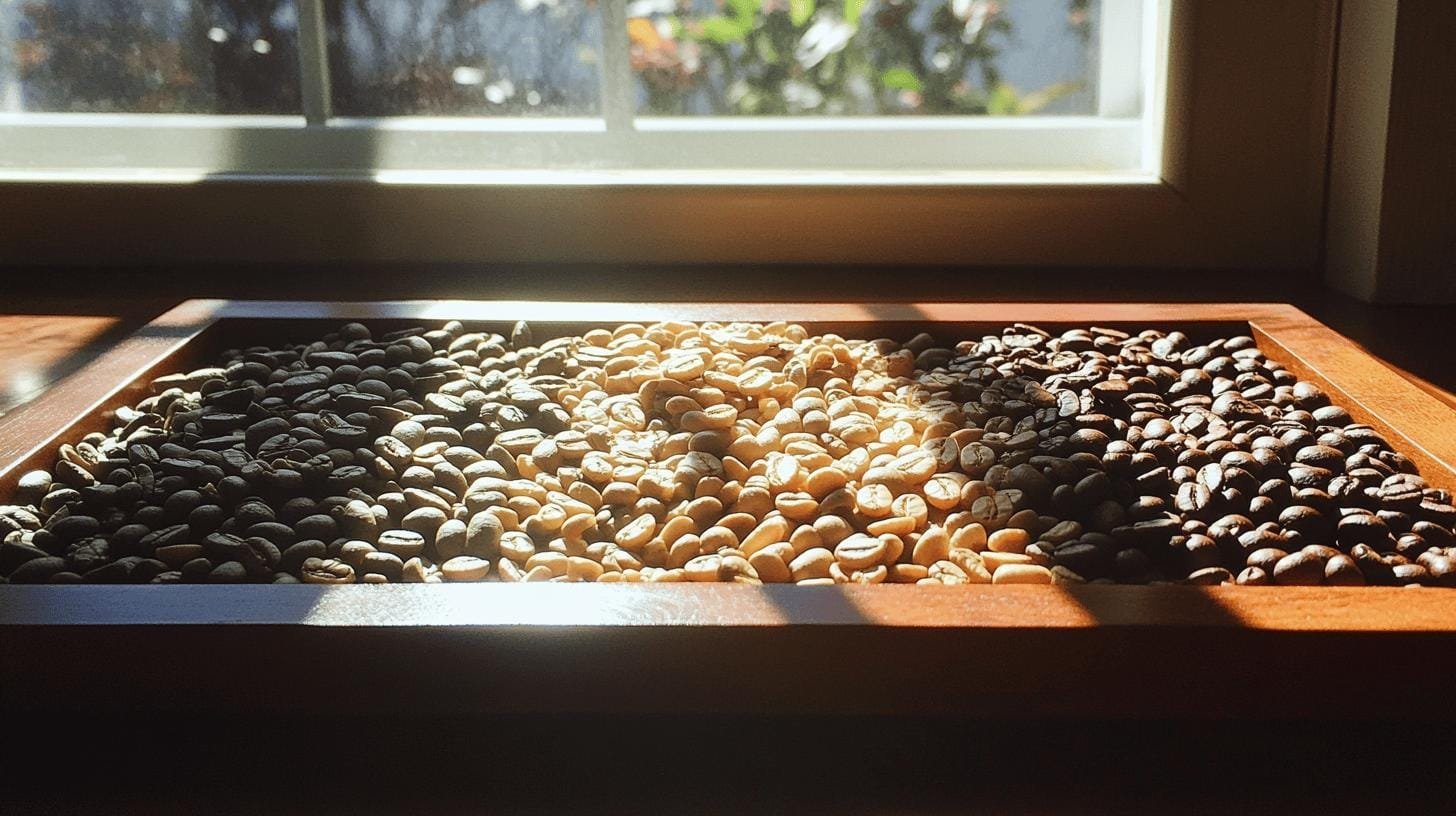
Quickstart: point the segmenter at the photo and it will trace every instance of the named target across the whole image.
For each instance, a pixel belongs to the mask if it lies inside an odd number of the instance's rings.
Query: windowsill
[[[1070,170],[1038,171],[957,171],[921,172],[849,170],[786,171],[782,170],[642,170],[620,169],[576,170],[400,170],[276,173],[216,172],[200,169],[99,168],[95,169],[0,169],[0,184],[78,184],[179,185],[203,183],[324,183],[435,187],[750,187],[990,188],[999,187],[1034,188],[1160,188],[1166,185],[1158,174],[1132,171]]]

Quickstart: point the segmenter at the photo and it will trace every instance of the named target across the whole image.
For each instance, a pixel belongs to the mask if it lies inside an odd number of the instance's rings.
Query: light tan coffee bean
[[[774,546],[757,551],[748,557],[748,563],[752,565],[758,577],[766,583],[786,583],[790,581],[792,576],[788,566],[778,553],[774,551]]]
[[[786,517],[798,522],[811,522],[819,513],[819,502],[806,492],[784,492],[775,497],[775,507]]]
[[[511,531],[503,534],[499,545],[500,553],[507,558],[522,564],[536,553],[536,547],[531,538],[524,533],[516,531]]]
[[[690,560],[683,568],[689,581],[697,582],[713,582],[718,580],[723,558],[716,554],[698,556]]]
[[[855,534],[837,544],[834,550],[834,559],[847,570],[866,569],[881,563],[886,553],[886,545],[883,540],[862,534]]]
[[[616,533],[614,540],[618,546],[630,551],[641,551],[651,539],[657,530],[657,521],[652,515],[644,513],[631,520]]]
[[[969,579],[965,572],[957,565],[948,560],[936,562],[927,568],[928,577],[943,584],[956,585],[963,585],[969,583]]]
[[[741,583],[760,583],[761,580],[756,570],[748,559],[740,555],[722,555],[719,568],[718,581],[731,581]]]
[[[407,583],[421,583],[425,582],[428,576],[428,571],[422,558],[414,557],[405,561],[402,572],[402,580]]]
[[[1044,567],[1032,564],[1007,564],[1000,567],[993,572],[993,584],[1050,584],[1053,577],[1051,571]]]
[[[884,534],[907,535],[916,529],[916,523],[913,518],[898,516],[894,516],[869,523],[866,527],[866,532],[876,536]]]
[[[748,535],[743,538],[740,548],[745,554],[751,555],[761,549],[775,543],[788,540],[792,527],[792,522],[782,516],[770,516],[754,528]]]
[[[496,568],[497,574],[503,582],[524,582],[526,574],[525,571],[521,569],[515,561],[505,555],[496,560]]]
[[[795,582],[800,582],[806,579],[817,578],[823,579],[829,577],[829,568],[835,561],[834,553],[827,549],[821,547],[808,550],[795,557],[789,565],[791,576]]]
[[[539,552],[531,556],[526,562],[524,566],[528,574],[537,568],[543,566],[550,570],[552,577],[566,575],[569,567],[569,557],[562,553],[550,551],[546,552]]]
[[[988,538],[987,547],[993,551],[1003,553],[1024,553],[1031,542],[1031,538],[1026,530],[1009,527],[992,532]]]
[[[941,526],[933,525],[919,537],[912,551],[912,560],[915,564],[927,567],[936,562],[949,559],[951,546],[950,537]]]
[[[833,547],[854,533],[854,528],[845,518],[837,515],[824,515],[813,522],[813,528],[826,547]]]
[[[914,583],[929,576],[928,565],[898,563],[890,565],[888,569],[887,581],[891,583]]]
[[[466,555],[462,555],[451,558],[440,565],[440,573],[445,580],[455,582],[480,581],[488,575],[491,566],[488,560]]]
[[[813,548],[824,546],[823,538],[813,526],[807,525],[800,525],[790,535],[788,543],[794,554],[799,554]]]
[[[566,576],[573,581],[595,581],[603,575],[604,569],[601,564],[589,558],[581,556],[569,556],[567,560]]]
[[[969,583],[985,584],[991,582],[993,576],[991,570],[987,565],[980,554],[973,550],[953,547],[950,551],[948,560],[960,568],[967,577]]]
[[[988,548],[988,535],[984,526],[978,523],[971,523],[957,530],[951,535],[951,548],[964,548],[980,552]]]
[[[875,519],[883,518],[891,513],[891,507],[894,497],[890,489],[882,484],[870,484],[860,487],[855,496],[855,508],[857,513],[866,518]]]
[[[993,574],[1002,567],[1008,565],[1034,565],[1034,559],[1022,553],[1009,553],[986,550],[979,553],[979,555],[986,566]]]

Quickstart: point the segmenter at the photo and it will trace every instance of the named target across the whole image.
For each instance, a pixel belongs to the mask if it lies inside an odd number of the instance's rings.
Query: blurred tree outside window
[[[641,84],[640,112],[653,114],[1008,115],[1036,113],[1091,114],[1094,106],[1090,39],[1095,0],[632,0],[628,6],[633,68]]]
[[[605,55],[599,0],[324,0],[335,113],[347,116],[600,116],[602,75],[615,58],[630,63],[637,115],[828,115],[837,116],[1095,114],[1097,0],[626,0],[628,54]],[[298,9],[294,0],[0,0],[0,111],[267,114],[299,114]]]
[[[7,111],[251,114],[297,114],[300,110],[297,46],[297,12],[292,0],[0,0],[0,87],[0,104]]]

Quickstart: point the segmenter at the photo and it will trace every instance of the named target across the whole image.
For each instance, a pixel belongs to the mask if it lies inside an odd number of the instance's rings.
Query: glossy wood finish
[[[1114,716],[1323,715],[1372,688],[1400,688],[1407,699],[1444,693],[1456,653],[1456,592],[1415,589],[1115,587],[969,587],[507,586],[224,587],[0,587],[0,681],[22,708],[85,692],[89,666],[105,662],[114,688],[144,702],[165,688],[169,704],[204,706],[223,688],[241,705],[288,708],[305,702],[260,693],[274,671],[301,672],[344,704],[366,704],[360,683],[435,684],[468,698],[471,710],[672,711],[702,700],[731,699],[737,711],[895,714],[909,705],[907,687],[957,714],[1094,714]],[[1359,418],[1378,427],[1438,484],[1456,487],[1456,411],[1298,310],[1282,304],[712,304],[465,302],[338,303],[191,301],[169,312],[20,410],[0,420],[0,495],[25,468],[49,464],[56,442],[95,424],[97,413],[133,397],[133,383],[165,370],[199,363],[220,345],[259,339],[281,326],[304,332],[352,318],[425,324],[456,318],[504,325],[526,318],[545,331],[577,331],[592,323],[668,319],[796,320],[818,329],[903,335],[923,328],[953,338],[1020,321],[1051,327],[1090,324],[1183,329],[1192,333],[1252,332],[1270,355],[1323,384]],[[589,692],[606,682],[612,694]]]

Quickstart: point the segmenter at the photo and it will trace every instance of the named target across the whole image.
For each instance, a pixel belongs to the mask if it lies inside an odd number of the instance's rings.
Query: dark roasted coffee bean
[[[1337,554],[1324,563],[1325,583],[1331,586],[1361,586],[1366,583],[1366,579],[1353,558],[1343,554]]]
[[[71,515],[53,522],[48,528],[49,532],[63,543],[68,543],[86,537],[92,536],[100,532],[100,524],[96,518],[84,515]]]
[[[1420,565],[1426,568],[1432,585],[1444,587],[1456,587],[1456,554],[1438,555],[1429,552],[1423,555]]]
[[[1323,582],[1325,565],[1320,559],[1302,552],[1296,552],[1285,556],[1276,563],[1272,573],[1273,582],[1282,585],[1299,585],[1310,586],[1319,585]]]
[[[11,583],[20,584],[28,584],[45,583],[54,575],[66,569],[68,565],[64,559],[52,555],[27,560],[16,567],[7,577]]]
[[[248,576],[247,571],[242,564],[236,561],[228,561],[218,565],[209,572],[206,578],[207,583],[241,583],[246,581]]]
[[[1210,566],[1193,571],[1188,576],[1185,583],[1196,586],[1216,586],[1235,581],[1234,577],[1227,568],[1219,566]]]
[[[280,570],[289,573],[298,573],[305,561],[311,558],[326,558],[327,548],[325,542],[317,540],[303,540],[292,545],[282,552],[276,567]]]
[[[1421,585],[1429,585],[1435,582],[1425,566],[1418,564],[1402,564],[1393,567],[1392,572],[1395,583],[1402,585],[1416,584]]]
[[[249,537],[260,537],[268,540],[280,548],[285,548],[298,539],[297,535],[292,528],[285,524],[274,522],[261,522],[249,526],[242,532]]]
[[[1456,533],[1452,532],[1451,528],[1442,526],[1425,520],[1414,521],[1409,531],[1419,535],[1430,545],[1436,547],[1449,547],[1456,546]]]
[[[238,561],[243,564],[250,576],[257,578],[269,575],[281,560],[281,553],[279,547],[266,539],[259,537],[250,537],[243,540],[244,546],[238,550]]]
[[[1344,469],[1345,454],[1339,449],[1323,445],[1311,445],[1299,449],[1295,455],[1295,461],[1300,464],[1312,467],[1338,472]]]
[[[1335,537],[1341,548],[1348,550],[1359,544],[1365,544],[1378,549],[1386,549],[1390,543],[1390,532],[1385,523],[1374,514],[1362,513],[1345,516],[1338,521]]]
[[[1113,565],[1113,574],[1120,582],[1129,583],[1146,583],[1150,577],[1149,572],[1152,565],[1145,553],[1138,549],[1123,549],[1116,554]]]

